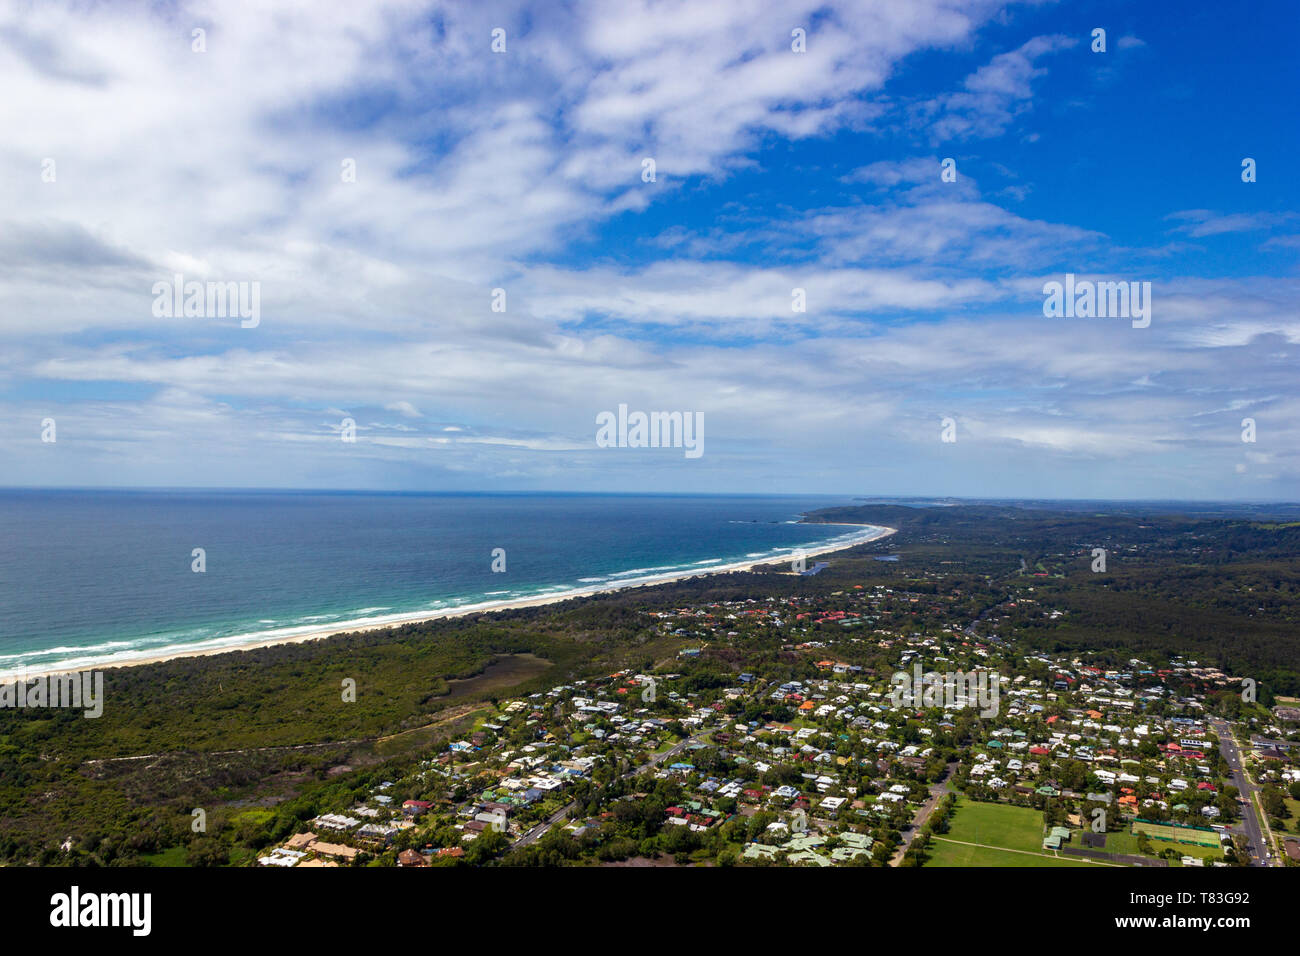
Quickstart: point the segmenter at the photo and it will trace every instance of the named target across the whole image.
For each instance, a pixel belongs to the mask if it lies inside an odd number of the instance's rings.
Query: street
[[[1255,788],[1249,783],[1244,768],[1244,761],[1239,748],[1232,734],[1231,726],[1227,722],[1217,718],[1210,718],[1210,724],[1220,739],[1220,749],[1230,768],[1233,781],[1243,799],[1242,814],[1242,827],[1249,842],[1252,866],[1266,866],[1265,850],[1267,846],[1258,817],[1253,796]]]
[[[565,819],[575,804],[571,801],[528,831],[512,844],[511,849],[516,849],[527,846],[541,838],[553,825]],[[654,767],[668,759],[676,756],[691,745],[698,742],[703,735],[701,734],[681,741],[668,750],[651,757],[647,764],[638,766],[622,775],[621,779],[635,774],[649,767]]]

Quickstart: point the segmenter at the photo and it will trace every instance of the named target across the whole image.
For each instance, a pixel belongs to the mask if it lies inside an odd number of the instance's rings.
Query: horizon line
[[[1043,498],[1019,496],[941,495],[917,495],[852,492],[808,492],[624,491],[554,489],[515,490],[335,488],[177,485],[173,486],[123,485],[97,486],[93,485],[17,486],[0,485],[0,492],[170,492],[269,494],[408,495],[487,497],[492,496],[547,496],[668,497],[741,497],[764,498],[821,497],[865,499],[888,499],[902,501],[1019,502],[1208,505],[1281,505],[1300,506],[1300,500],[1273,499],[1123,498]]]

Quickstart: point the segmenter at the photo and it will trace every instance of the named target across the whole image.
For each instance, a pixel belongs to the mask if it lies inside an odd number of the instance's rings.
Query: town
[[[670,659],[484,704],[458,737],[397,773],[370,782],[351,802],[321,814],[257,860],[267,866],[532,864],[894,866],[1189,866],[1286,865],[1300,861],[1296,819],[1300,817],[1299,710],[1254,706],[1240,678],[1180,656],[1159,665],[1137,658],[1105,664],[1097,653],[1017,653],[997,634],[1012,614],[1058,619],[1063,612],[1021,595],[972,623],[956,621],[929,634],[895,625],[920,610],[942,616],[951,598],[859,584],[824,596],[716,601],[642,614],[659,639],[681,644]],[[941,707],[896,700],[890,679],[925,672],[972,673],[997,681],[992,714],[985,694],[939,695]],[[1241,704],[1231,721],[1211,706],[1229,697]]]

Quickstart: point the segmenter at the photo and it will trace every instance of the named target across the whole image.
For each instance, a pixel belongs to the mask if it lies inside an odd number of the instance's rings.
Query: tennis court
[[[1211,829],[1187,826],[1170,823],[1159,823],[1137,819],[1133,825],[1133,834],[1144,833],[1151,838],[1170,842],[1187,843],[1203,846],[1219,847],[1220,843],[1218,832]]]

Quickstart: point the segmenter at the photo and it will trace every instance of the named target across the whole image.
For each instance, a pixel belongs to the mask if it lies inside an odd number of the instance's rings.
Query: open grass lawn
[[[184,845],[146,854],[141,854],[140,858],[144,865],[160,867],[187,867],[187,849]]]
[[[931,845],[928,866],[949,867],[987,866],[1008,867],[1079,866],[1096,865],[1083,860],[1056,856],[1042,849],[1043,825],[1041,812],[1033,809],[961,800],[954,811],[948,833],[939,835]]]
[[[1032,854],[1020,853],[989,847],[979,847],[947,842],[937,839],[930,846],[930,859],[925,865],[931,867],[1036,867],[1091,866],[1097,865],[1080,859],[1054,856],[1042,853]]]
[[[1172,847],[1178,850],[1180,856],[1184,855],[1202,858],[1208,862],[1222,860],[1222,852],[1218,847],[1202,846],[1190,844],[1171,843],[1153,839],[1149,841],[1156,854],[1144,854],[1156,859],[1164,849]],[[1104,850],[1109,853],[1120,854],[1142,855],[1138,847],[1138,836],[1128,830],[1108,833]],[[1170,866],[1181,866],[1180,860],[1171,860]]]
[[[1138,836],[1127,830],[1107,833],[1104,851],[1109,853],[1141,855],[1138,846]]]
[[[1300,834],[1300,800],[1293,799],[1288,797],[1285,801],[1286,805],[1290,811],[1290,816],[1282,820],[1283,827],[1283,831],[1291,835]]]
[[[1209,846],[1182,844],[1174,844],[1175,848],[1183,855],[1197,857],[1211,861],[1223,859],[1223,853],[1220,844]],[[1162,850],[1168,845],[1158,841],[1151,841],[1158,851]]]
[[[942,835],[953,840],[1041,853],[1044,830],[1042,812],[1033,809],[996,804],[970,802],[962,799],[954,811],[948,833]]]

